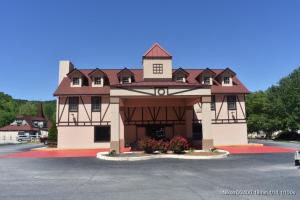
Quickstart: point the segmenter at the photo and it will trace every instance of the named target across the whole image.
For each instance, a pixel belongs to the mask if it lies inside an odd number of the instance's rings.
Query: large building
[[[138,69],[125,68],[121,69],[78,69],[69,61],[60,61],[59,68],[59,85],[54,94],[57,98],[58,148],[110,148],[118,151],[124,147],[135,146],[138,140],[146,137],[163,138],[171,138],[175,135],[181,135],[191,140],[194,145],[201,146],[205,149],[220,145],[235,145],[247,143],[247,126],[245,112],[245,95],[249,93],[247,89],[238,79],[235,73],[230,68],[220,69],[188,69],[179,67],[175,68],[172,64],[172,56],[158,44],[154,44],[142,57],[142,68]]]

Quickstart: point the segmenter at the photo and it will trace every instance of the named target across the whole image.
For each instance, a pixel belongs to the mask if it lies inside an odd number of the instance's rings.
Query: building
[[[78,69],[69,61],[60,61],[59,70],[59,85],[54,94],[57,98],[58,148],[110,148],[118,151],[124,147],[136,145],[137,141],[147,136],[158,138],[171,138],[175,135],[181,135],[190,139],[194,145],[200,145],[204,150],[219,145],[234,145],[247,143],[247,128],[245,112],[245,95],[249,93],[247,89],[238,79],[235,73],[230,69],[197,69],[175,68],[172,64],[172,55],[156,43],[142,56],[142,69],[131,69],[127,68],[119,69]]]
[[[37,116],[31,116],[27,115],[17,116],[15,120],[10,124],[6,126],[0,128],[0,143],[17,143],[23,140],[24,139],[37,139],[42,136],[48,136],[48,129],[51,125],[51,122],[44,117],[42,105],[41,103],[38,107],[38,112]]]

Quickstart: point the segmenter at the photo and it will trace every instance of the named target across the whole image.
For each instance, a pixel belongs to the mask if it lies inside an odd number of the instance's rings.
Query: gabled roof
[[[21,126],[15,125],[8,125],[0,128],[0,131],[37,131],[40,129],[36,128],[35,128],[27,124],[23,125],[19,125]]]
[[[101,70],[98,68],[95,69],[88,74],[88,76],[93,77],[94,76],[101,75],[106,76],[106,73]]]
[[[176,69],[173,73],[173,75],[180,74],[180,73],[186,76],[187,78],[189,75],[189,73],[185,70],[180,67],[181,68]]]
[[[217,75],[216,74],[214,71],[208,68],[207,68],[203,70],[197,75],[196,79],[197,78],[198,80],[199,76],[201,76],[203,74],[208,73],[206,74],[211,74],[213,76]]]
[[[218,77],[225,73],[225,72],[229,72],[227,73],[231,74],[232,77],[236,75],[236,73],[229,68],[228,67],[226,68],[220,73],[219,73],[217,77]]]
[[[118,77],[123,74],[128,74],[132,76],[135,74],[129,69],[125,67],[125,68],[118,72],[117,75]]]
[[[69,78],[77,74],[78,75],[82,76],[83,78],[85,76],[81,71],[75,68],[74,69],[70,71],[67,75],[68,78],[69,76]]]
[[[155,43],[143,56],[143,58],[172,58],[172,55],[169,53],[157,43]]]

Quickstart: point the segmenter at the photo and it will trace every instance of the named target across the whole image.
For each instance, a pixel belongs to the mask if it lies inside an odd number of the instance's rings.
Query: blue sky
[[[25,0],[0,0],[0,90],[17,98],[37,100],[50,100],[57,85],[59,60],[69,59],[79,68],[108,68],[141,67],[141,56],[154,42],[158,42],[173,55],[173,63],[174,67],[201,68],[220,68],[231,67],[247,87],[252,91],[263,90],[276,83],[281,77],[285,76],[300,65],[300,1],[282,0],[253,0],[249,1],[237,0],[188,0],[184,1],[166,0],[153,0],[149,1],[135,0],[120,1],[112,0],[108,1],[94,0]]]

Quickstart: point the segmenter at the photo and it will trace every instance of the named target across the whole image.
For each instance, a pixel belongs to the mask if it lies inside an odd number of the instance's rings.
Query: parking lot
[[[69,158],[0,158],[0,186],[1,190],[0,199],[20,199],[24,200],[41,199],[108,199],[186,199],[191,200],[198,199],[300,199],[300,169],[294,167],[293,153],[274,153],[272,154],[252,154],[230,155],[227,159],[213,160],[189,160],[161,159],[133,162],[116,162],[99,160],[93,157]],[[273,195],[269,194],[261,195],[231,195],[225,194],[234,191],[245,191],[279,191],[295,193],[290,195]],[[31,149],[31,145],[21,144],[23,145],[0,146],[0,152],[13,152]]]

